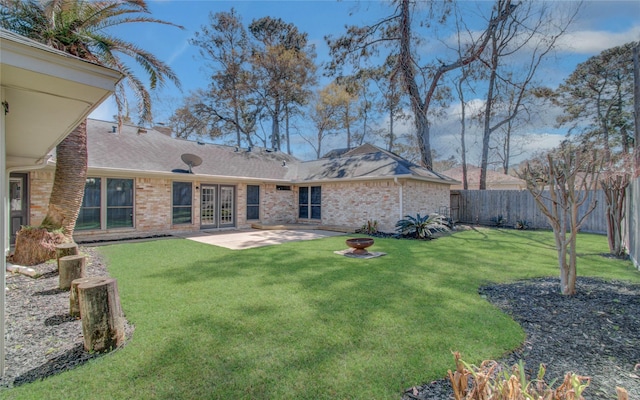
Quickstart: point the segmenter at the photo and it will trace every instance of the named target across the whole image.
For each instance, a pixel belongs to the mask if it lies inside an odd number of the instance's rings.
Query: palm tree
[[[0,26],[24,36],[86,60],[120,71],[124,77],[116,86],[115,97],[120,122],[130,114],[125,92],[132,92],[137,101],[137,111],[141,123],[152,121],[151,97],[149,91],[127,63],[134,59],[148,76],[150,90],[163,85],[169,80],[179,87],[179,80],[168,65],[134,44],[113,36],[107,30],[111,27],[128,23],[151,22],[181,27],[171,23],[149,17],[150,13],[145,0],[104,0],[100,1],[82,0],[0,0]],[[47,214],[41,226],[48,230],[62,229],[65,236],[71,240],[82,201],[87,172],[86,121],[83,121],[57,148],[57,156],[55,176]]]

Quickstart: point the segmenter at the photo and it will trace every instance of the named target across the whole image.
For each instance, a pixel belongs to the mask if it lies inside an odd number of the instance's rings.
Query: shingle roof
[[[124,125],[119,133],[112,131],[117,130],[117,124],[89,119],[87,126],[88,148],[89,155],[88,162],[90,168],[100,168],[162,173],[170,173],[175,169],[189,169],[181,159],[181,154],[195,154],[203,159],[202,165],[192,168],[193,173],[199,175],[221,176],[241,178],[252,178],[276,180],[284,180],[289,170],[282,163],[293,164],[300,162],[295,158],[281,152],[270,152],[264,149],[255,148],[250,151],[230,146],[225,146],[172,138],[154,129],[148,129],[143,133],[139,133],[139,127]]]
[[[518,178],[513,176],[507,175],[497,171],[487,170],[487,188],[507,188],[522,189],[526,188],[526,184],[524,180]],[[467,178],[469,189],[476,189],[479,187],[480,177],[480,168],[472,165],[467,165]],[[458,166],[442,172],[446,175],[461,182],[463,179],[462,166]],[[452,188],[453,189],[458,188],[457,186]]]
[[[411,177],[417,179],[447,183],[452,184],[456,182],[446,176],[419,166],[399,156],[370,144],[365,144],[357,148],[351,150],[338,157],[304,162],[300,163],[297,176],[293,180],[302,181],[329,180],[342,179],[373,179],[403,177]]]
[[[341,179],[385,179],[397,177],[411,177],[418,179],[453,184],[455,181],[441,174],[428,170],[410,162],[392,153],[367,144],[331,158],[303,162],[294,157],[281,152],[259,148],[247,149],[172,138],[155,129],[140,130],[137,126],[124,125],[118,134],[116,123],[88,119],[87,127],[89,168],[138,172],[143,174],[154,173],[171,174],[173,170],[180,169],[184,170],[189,168],[181,159],[181,154],[195,154],[203,160],[202,164],[191,169],[195,175],[248,179],[272,180],[286,182],[306,182]]]

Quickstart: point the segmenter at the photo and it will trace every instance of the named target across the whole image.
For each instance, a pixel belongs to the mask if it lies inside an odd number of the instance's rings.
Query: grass
[[[468,362],[497,357],[519,345],[525,336],[517,324],[477,295],[479,285],[542,276],[558,276],[552,232],[480,229],[462,232],[430,242],[377,239],[371,250],[388,252],[387,256],[370,260],[352,259],[335,255],[332,251],[344,249],[344,236],[240,251],[233,251],[185,240],[166,240],[104,247],[111,275],[117,278],[121,299],[127,318],[136,328],[133,339],[124,348],[67,373],[2,392],[4,398],[25,398],[150,399],[343,399],[398,399],[404,389],[444,376],[454,366],[451,351],[459,350]],[[603,258],[599,254],[607,251],[606,236],[579,235],[578,276],[591,276],[640,282],[640,275],[628,261]]]

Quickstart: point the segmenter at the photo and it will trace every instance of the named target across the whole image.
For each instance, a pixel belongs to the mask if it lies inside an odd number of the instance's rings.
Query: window
[[[192,222],[192,182],[173,182],[173,198],[172,221],[173,224],[188,224]]]
[[[112,179],[108,178],[107,181],[106,221],[107,229],[127,227],[133,227],[133,179]]]
[[[101,178],[87,178],[86,181],[83,200],[76,223],[75,228],[77,230],[101,229]]]
[[[258,220],[260,217],[259,213],[260,193],[260,187],[256,185],[247,185],[247,201],[246,208],[247,206],[246,216],[247,220]]]
[[[299,187],[299,218],[304,219],[321,219],[321,186],[314,186],[310,187]]]
[[[90,177],[86,180],[83,200],[76,224],[75,229],[80,230],[109,229],[129,227],[133,227],[133,217],[134,183],[133,179],[119,179]]]

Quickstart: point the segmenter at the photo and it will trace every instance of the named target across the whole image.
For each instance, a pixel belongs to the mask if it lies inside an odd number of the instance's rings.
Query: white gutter
[[[234,182],[259,182],[290,185],[293,183],[290,180],[255,177],[241,177],[225,175],[214,175],[200,174],[196,171],[192,174],[161,171],[133,170],[124,168],[89,167],[88,174],[98,174],[103,176],[142,177],[146,177],[181,178],[185,180],[210,180]]]
[[[340,182],[361,181],[384,180],[394,180],[395,183],[397,179],[410,179],[427,182],[445,184],[452,185],[457,183],[453,180],[445,180],[438,178],[423,177],[411,174],[401,174],[403,175],[385,176],[366,176],[352,177],[334,178],[324,179],[302,180],[292,180],[291,183],[294,184],[307,185],[311,183],[325,183]]]

